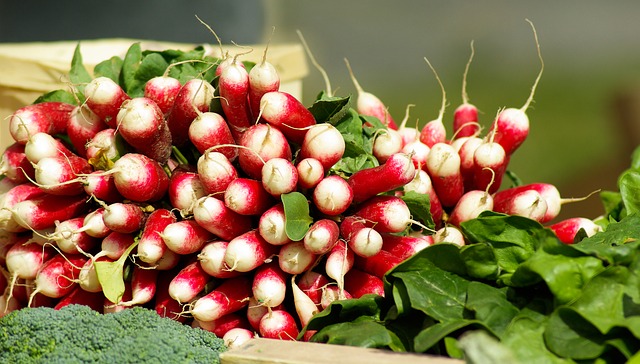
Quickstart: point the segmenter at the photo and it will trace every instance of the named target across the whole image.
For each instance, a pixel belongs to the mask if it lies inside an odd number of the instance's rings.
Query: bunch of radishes
[[[50,101],[28,105],[16,111],[9,120],[9,130],[15,141],[2,155],[0,190],[0,290],[0,315],[25,306],[55,306],[79,303],[107,312],[137,305],[153,306],[158,313],[238,340],[255,336],[293,340],[312,316],[335,300],[372,293],[384,295],[382,276],[390,269],[424,247],[438,242],[465,243],[457,225],[486,210],[523,215],[546,224],[556,217],[563,201],[553,185],[538,183],[498,191],[510,157],[527,136],[529,124],[524,107],[501,110],[485,137],[481,137],[476,108],[466,101],[453,114],[453,136],[447,140],[443,120],[445,100],[438,118],[419,129],[396,124],[380,100],[358,87],[356,114],[379,119],[372,137],[373,164],[347,174],[336,171],[348,145],[343,132],[326,120],[318,120],[301,101],[281,90],[278,72],[265,58],[249,69],[235,56],[226,57],[216,64],[216,84],[195,78],[183,83],[166,75],[148,80],[142,97],[132,97],[110,78],[97,76],[83,88],[85,102],[77,104]],[[404,196],[426,197],[433,222],[431,228],[415,220]],[[558,222],[559,235],[569,243],[582,224]],[[194,152],[197,162],[189,163],[184,151]],[[213,112],[210,105],[219,100],[222,111]]]

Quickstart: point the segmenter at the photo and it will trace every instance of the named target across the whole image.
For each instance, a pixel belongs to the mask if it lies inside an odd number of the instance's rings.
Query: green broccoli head
[[[37,362],[56,363],[157,363],[161,362],[174,363],[219,363],[219,353],[226,349],[222,339],[207,331],[200,329],[195,329],[173,320],[161,317],[155,311],[137,306],[117,313],[101,314],[86,306],[78,305],[70,305],[58,310],[43,307],[37,308],[26,308],[12,312],[0,320],[0,362],[29,363]]]

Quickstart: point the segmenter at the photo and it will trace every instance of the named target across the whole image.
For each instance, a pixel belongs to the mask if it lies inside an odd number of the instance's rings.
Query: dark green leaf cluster
[[[226,349],[222,340],[206,330],[195,329],[173,320],[161,317],[151,310],[137,306],[117,313],[101,314],[83,305],[70,305],[58,310],[43,307],[37,308],[26,308],[11,312],[0,320],[0,362],[5,363],[195,363],[219,363],[219,354]]]

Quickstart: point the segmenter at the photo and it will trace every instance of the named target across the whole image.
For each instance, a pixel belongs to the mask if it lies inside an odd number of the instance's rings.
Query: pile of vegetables
[[[640,297],[633,285],[635,262],[633,235],[636,204],[630,200],[636,176],[626,177],[619,193],[606,193],[608,214],[597,222],[584,216],[556,221],[562,204],[568,202],[551,183],[523,183],[507,170],[510,158],[527,137],[529,130],[528,110],[544,68],[539,48],[540,72],[523,107],[501,108],[485,132],[463,88],[463,103],[454,111],[452,131],[445,128],[446,92],[433,66],[426,60],[442,90],[442,106],[436,118],[422,126],[408,126],[410,105],[403,120],[397,124],[380,99],[360,87],[347,61],[358,94],[354,96],[334,96],[329,83],[310,107],[281,89],[277,69],[268,62],[267,49],[259,63],[242,62],[242,52],[215,59],[200,46],[190,51],[142,50],[136,42],[124,56],[102,61],[90,73],[83,64],[80,46],[76,47],[69,74],[69,90],[53,90],[15,112],[7,123],[14,142],[2,154],[0,189],[0,317],[24,307],[62,308],[77,303],[108,314],[136,307],[154,309],[158,315],[215,333],[231,346],[254,337],[325,342],[472,357],[474,341],[465,332],[489,334],[477,337],[520,359],[561,360],[630,357],[638,343],[635,315]]]

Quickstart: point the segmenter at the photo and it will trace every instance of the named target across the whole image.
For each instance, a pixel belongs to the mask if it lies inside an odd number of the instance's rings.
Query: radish
[[[168,249],[178,254],[184,255],[198,252],[207,241],[213,238],[213,234],[201,226],[194,220],[183,220],[168,224],[164,229],[160,235]]]
[[[476,106],[470,103],[466,88],[467,84],[467,76],[474,54],[473,40],[470,45],[471,49],[471,53],[463,74],[462,87],[462,103],[455,110],[453,116],[453,131],[456,138],[475,136],[479,132],[478,115],[478,110]]]
[[[231,330],[238,329],[249,330],[247,329],[251,327],[245,317],[237,312],[233,312],[225,315],[217,319],[212,321],[200,322],[196,320],[192,321],[192,326],[200,328],[213,333],[218,337],[222,337]]]
[[[134,266],[131,278],[131,299],[126,301],[119,302],[118,305],[125,306],[130,306],[143,305],[151,301],[155,296],[158,273],[158,270],[138,266]]]
[[[467,191],[475,189],[475,185],[474,178],[476,170],[475,165],[475,151],[479,146],[484,144],[484,140],[482,138],[475,136],[467,138],[457,151],[460,158],[460,172],[462,175],[465,191]]]
[[[378,253],[370,257],[364,257],[356,256],[354,260],[354,267],[360,270],[382,279],[386,273],[402,262],[401,258],[391,253],[381,249]]]
[[[383,242],[381,234],[372,228],[366,227],[358,229],[353,233],[348,241],[348,245],[355,254],[362,257],[369,257],[378,253],[381,249]]]
[[[96,272],[94,262],[99,261],[109,262],[113,262],[117,259],[111,259],[105,255],[98,257],[93,257],[87,260],[81,268],[79,272],[77,281],[79,288],[86,292],[95,293],[102,292],[102,286]]]
[[[72,145],[79,156],[86,158],[86,144],[91,141],[98,132],[107,128],[107,124],[85,104],[74,107],[69,119],[66,132]]]
[[[387,233],[381,234],[383,239],[383,244],[381,249],[386,251],[404,260],[412,256],[427,247],[433,244],[433,235],[423,235],[421,234],[417,236],[409,235],[404,236]]]
[[[218,79],[218,89],[221,99],[221,106],[227,121],[233,133],[239,136],[252,124],[250,107],[248,103],[249,83],[249,74],[245,67],[237,60],[236,56],[222,69]]]
[[[105,256],[115,261],[122,257],[130,246],[135,242],[136,236],[132,234],[123,233],[115,232],[111,232],[102,239],[101,244],[101,251],[93,256],[94,263],[98,257]]]
[[[305,293],[298,286],[295,281],[295,276],[292,276],[291,280],[291,284],[293,295],[295,309],[299,319],[302,327],[306,326],[311,319],[315,314],[319,312],[318,308],[313,300]]]
[[[411,213],[406,203],[401,198],[394,196],[378,195],[360,204],[354,214],[365,221],[365,225],[372,228],[381,233],[399,233],[403,231],[412,224],[417,224],[417,222],[411,219]]]
[[[381,193],[390,191],[403,186],[414,178],[416,170],[411,159],[410,155],[403,153],[396,153],[389,158],[385,163],[379,166],[363,169],[352,174],[347,181],[353,191],[353,203],[361,203],[369,198]]]
[[[257,268],[253,276],[252,291],[254,297],[258,304],[266,306],[270,308],[275,307],[283,303],[287,292],[287,273],[281,269],[277,262],[273,261],[272,262],[264,264]]]
[[[64,196],[48,195],[33,198],[19,202],[13,206],[12,213],[14,220],[25,229],[40,230],[54,227],[56,221],[63,221],[77,216],[85,212],[90,206],[86,203],[88,199],[86,195]]]
[[[166,118],[171,135],[171,140],[173,144],[179,147],[188,142],[188,131],[190,123],[198,116],[198,112],[208,112],[210,104],[214,97],[215,88],[209,82],[199,79],[189,79],[182,87],[178,93],[170,110],[167,114]]]
[[[239,235],[248,231],[252,228],[252,220],[250,216],[241,215],[237,213],[225,206],[224,202],[216,198],[209,196],[203,196],[197,200],[193,209],[193,218],[199,225],[221,239],[226,240],[230,240]]]
[[[308,270],[299,277],[298,286],[316,305],[320,305],[321,301],[322,293],[323,288],[329,284],[330,282],[327,276],[312,270]]]
[[[257,331],[259,328],[260,321],[265,314],[274,309],[282,309],[283,307],[282,305],[274,307],[269,307],[261,304],[257,301],[255,297],[251,296],[248,303],[246,311],[246,317],[250,327]]]
[[[456,204],[452,210],[446,222],[455,226],[459,226],[462,222],[477,218],[480,213],[493,210],[494,200],[491,194],[487,190],[483,191],[479,190],[472,190],[465,193]]]
[[[494,142],[495,132],[495,128],[488,139],[475,148],[473,160],[473,185],[475,189],[486,190],[490,193],[496,192],[501,186],[503,176],[507,168],[510,159],[506,154],[504,148],[498,143]]]
[[[189,302],[197,297],[204,289],[207,284],[211,279],[211,277],[202,267],[200,261],[197,260],[183,267],[171,281],[168,287],[169,294],[172,298],[180,303],[184,303]]]
[[[99,313],[102,313],[104,310],[104,295],[100,292],[87,292],[79,287],[75,287],[71,292],[60,298],[53,308],[56,310],[59,310],[64,307],[74,304],[87,306]]]
[[[461,231],[461,230],[453,226],[449,225],[440,229],[434,234],[433,238],[434,244],[441,243],[451,243],[460,246],[466,245],[466,242],[464,236]]]
[[[7,303],[13,295],[13,291],[19,278],[29,280],[35,279],[42,266],[51,259],[55,252],[52,249],[44,248],[35,244],[24,245],[18,241],[10,246],[6,253],[5,261],[5,265],[9,274],[8,281],[8,290]],[[0,310],[0,314],[4,313]],[[7,294],[6,289],[4,294]]]
[[[103,300],[103,314],[108,314],[123,311],[131,307],[118,304],[120,303],[110,301],[106,296]],[[130,282],[125,282],[125,290],[121,297],[117,297],[119,301],[128,301],[132,299],[132,291]]]
[[[417,126],[417,122],[415,127],[411,128],[406,126],[410,113],[410,109],[416,105],[412,104],[408,104],[405,111],[405,115],[401,123],[398,128],[398,132],[402,139],[402,145],[403,147],[408,144],[417,140],[419,140],[420,131]]]
[[[442,223],[443,215],[443,207],[433,186],[431,178],[427,172],[421,169],[416,171],[416,175],[414,179],[402,187],[402,191],[405,193],[413,191],[420,194],[425,194],[429,195],[430,205],[430,212],[435,225],[438,226]]]
[[[262,214],[259,219],[258,226],[258,231],[261,237],[270,244],[279,246],[291,242],[291,240],[287,235],[285,230],[286,224],[286,217],[284,211],[283,203],[277,203]]]
[[[227,123],[223,116],[214,112],[207,112],[203,113],[199,113],[197,117],[193,120],[189,126],[189,139],[200,153],[205,153],[206,150],[217,145],[228,145],[235,144],[235,140]],[[237,149],[232,147],[223,147],[215,150],[225,155],[231,161],[235,160],[238,153]]]
[[[163,255],[167,248],[160,234],[170,224],[177,221],[176,217],[170,210],[159,208],[149,214],[142,229],[140,237],[138,241],[137,252],[136,256],[140,258],[143,262],[153,265],[157,263]]]
[[[391,155],[403,151],[404,144],[402,135],[398,131],[391,129],[387,129],[385,130],[381,130],[374,138],[372,149],[372,153],[381,164],[385,163]]]
[[[279,129],[268,124],[256,124],[248,128],[243,134],[238,143],[244,148],[240,148],[238,152],[238,161],[241,169],[250,177],[256,179],[261,178],[262,169],[265,162],[273,158],[282,158],[291,160],[292,152],[286,137]]]
[[[298,185],[301,189],[306,190],[310,189],[314,187],[324,178],[325,171],[320,161],[314,158],[306,158],[299,161],[296,166],[298,173]]]
[[[80,179],[76,176],[92,172],[92,168],[86,159],[80,157],[75,155],[41,158],[35,166],[35,184],[49,194],[70,196],[71,195],[84,194],[84,189]]]
[[[527,20],[532,27],[541,67],[532,87],[529,97],[521,108],[507,108],[501,111],[497,118],[492,125],[490,131],[495,130],[495,134],[494,141],[503,147],[507,156],[512,155],[515,150],[522,144],[529,134],[529,120],[526,112],[533,99],[535,91],[544,69],[544,63],[541,54],[537,34],[535,28],[531,22]]]
[[[354,200],[355,191],[350,183],[338,175],[331,175],[321,180],[316,186],[312,194],[312,199],[315,206],[319,211],[326,215],[335,216],[342,214],[349,208]]]
[[[278,262],[280,267],[284,272],[295,275],[300,274],[308,270],[316,263],[317,255],[310,252],[304,247],[304,243],[301,241],[295,241],[286,244],[281,247],[278,254]]]
[[[45,262],[40,268],[34,280],[35,285],[35,289],[31,294],[29,298],[31,302],[36,294],[40,293],[48,297],[55,298],[61,298],[73,290],[78,284],[72,281],[77,279],[81,267],[86,263],[87,259],[84,255],[78,254],[71,254],[65,255],[57,254]]]
[[[326,218],[315,220],[307,231],[303,239],[304,248],[311,253],[318,255],[324,254],[330,251],[337,242],[340,235],[340,229],[337,223],[333,220]]]
[[[249,276],[245,275],[235,277],[226,279],[211,292],[199,298],[194,301],[190,310],[191,315],[197,320],[201,322],[213,321],[230,313],[236,312],[248,305],[252,292],[252,281]]]
[[[141,229],[144,225],[147,216],[142,207],[133,203],[117,202],[105,206],[102,216],[104,224],[109,230],[124,233],[134,233]]]
[[[241,272],[248,272],[260,266],[268,259],[275,255],[277,248],[267,242],[258,234],[257,230],[252,230],[235,238],[230,241],[225,252],[224,261],[230,270]]]
[[[344,298],[344,275],[354,266],[355,257],[353,252],[344,241],[340,240],[338,242],[326,256],[325,267],[326,275],[336,281],[339,288],[341,298]]]
[[[197,162],[197,170],[202,184],[206,193],[212,195],[224,193],[230,183],[238,177],[238,172],[229,159],[223,153],[209,150],[200,156]]]
[[[345,288],[353,298],[359,298],[366,294],[375,294],[380,296],[384,296],[384,284],[381,278],[375,276],[357,269],[351,269],[345,276]]]
[[[69,156],[74,154],[61,140],[49,134],[41,132],[38,132],[31,136],[23,147],[24,147],[24,154],[29,161],[33,164],[37,164],[42,158],[49,157],[56,157]]]
[[[180,263],[182,255],[176,253],[168,249],[166,249],[156,264],[151,267],[159,271],[170,270],[177,266]]]
[[[464,193],[464,185],[460,167],[460,156],[451,145],[444,143],[436,143],[431,149],[427,160],[426,169],[430,176],[435,192],[444,208],[453,207]]]
[[[4,294],[0,295],[0,318],[4,317],[11,312],[16,311],[22,308],[24,306],[16,298],[11,296],[5,292]]]
[[[297,99],[292,95],[286,92],[280,91],[266,92],[262,97],[260,102],[261,116],[266,122],[278,128],[292,143],[301,145],[303,141],[308,127],[316,124],[316,121],[311,112]]]
[[[509,199],[496,199],[494,196],[494,211],[510,215],[519,215],[539,222],[545,219],[548,204],[541,194],[535,190],[526,190],[514,195]]]
[[[240,275],[240,272],[230,270],[229,266],[226,265],[224,258],[229,242],[225,241],[211,241],[206,243],[196,257],[200,263],[201,268],[209,275],[216,278],[228,278]]]
[[[51,239],[55,241],[57,247],[64,253],[75,254],[80,253],[86,254],[97,246],[100,240],[97,238],[91,236],[84,231],[82,229],[86,215],[83,215],[65,220],[56,224],[55,231],[50,236]]]
[[[261,61],[249,70],[249,88],[248,93],[250,111],[255,119],[260,113],[260,102],[263,95],[268,92],[278,91],[280,87],[280,77],[274,65],[266,60],[268,45],[265,48]]]
[[[277,198],[284,194],[292,192],[297,189],[298,177],[298,171],[290,159],[282,158],[272,158],[265,162],[262,168],[261,175],[261,181],[264,188],[268,193]]]
[[[438,143],[444,143],[446,140],[446,130],[443,123],[443,118],[446,107],[446,95],[444,87],[438,75],[433,67],[425,56],[425,60],[433,72],[441,89],[442,97],[441,107],[437,118],[426,123],[421,130],[419,140],[430,148],[431,148]]]
[[[117,160],[114,164],[112,169],[107,172],[113,174],[116,187],[122,196],[135,202],[152,202],[160,200],[165,194],[169,185],[169,177],[161,166],[159,162],[142,154],[136,153],[127,153]]]
[[[188,317],[182,314],[184,310],[182,305],[171,297],[168,292],[168,288],[171,281],[180,269],[172,269],[170,270],[159,272],[156,287],[156,295],[154,302],[153,308],[160,317],[166,317],[179,322],[184,323],[187,321]]]
[[[260,336],[264,338],[286,340],[296,340],[299,332],[296,322],[293,316],[284,310],[273,310],[264,315],[260,322],[259,331]]]
[[[250,330],[240,327],[236,327],[238,328],[233,328],[227,331],[222,337],[224,344],[228,349],[232,349],[240,347],[248,341],[256,337],[256,335]]]
[[[182,85],[179,80],[168,75],[168,71],[172,69],[170,64],[163,75],[154,77],[147,81],[144,86],[143,96],[154,101],[161,110],[163,114],[167,114],[173,105]]]
[[[356,105],[357,112],[364,115],[376,117],[385,125],[392,129],[398,129],[397,125],[384,104],[378,97],[371,93],[364,90],[356,79],[348,60],[345,57],[345,62],[351,79],[356,89],[357,94]]]
[[[25,152],[25,145],[20,143],[14,142],[5,149],[0,160],[0,175],[14,183],[18,184],[28,182],[30,178],[32,181],[35,177],[35,170],[33,165],[29,160]]]
[[[591,237],[597,233],[603,231],[602,227],[598,225],[592,220],[582,217],[573,217],[571,218],[567,218],[550,225],[549,227],[554,233],[560,241],[566,244],[574,244],[576,236],[580,230],[584,231],[587,237]]]
[[[18,232],[25,231],[28,227],[21,226],[15,219],[12,210],[17,203],[34,198],[47,195],[44,191],[38,187],[30,183],[21,183],[13,186],[6,192],[0,195],[0,230],[8,232]]]
[[[106,165],[100,167],[100,169],[107,169],[126,152],[126,149],[122,142],[121,136],[116,134],[116,129],[108,128],[97,132],[94,136],[86,145],[86,158],[95,162],[99,162],[106,163]]]
[[[168,160],[172,152],[172,141],[170,132],[162,111],[154,101],[145,97],[135,97],[123,103],[117,115],[117,130],[126,142],[130,144],[137,152],[142,154],[163,164]]]
[[[323,288],[320,306],[324,310],[328,308],[333,302],[340,300],[349,299],[353,298],[349,292],[334,285],[330,285]]]
[[[197,172],[192,166],[180,165],[172,170],[168,188],[168,193],[169,201],[173,207],[179,210],[182,216],[187,216],[192,214],[198,200],[199,199],[205,196],[204,186]]]
[[[241,215],[247,215],[256,216],[260,215],[269,208],[274,205],[274,198],[265,189],[260,181],[255,179],[239,177],[229,183],[224,193],[224,202],[226,207]]]
[[[313,158],[318,160],[322,165],[324,170],[327,171],[343,157],[346,147],[345,142],[339,130],[329,123],[320,123],[309,127],[305,135],[299,150],[298,159]]]
[[[115,81],[107,77],[96,77],[84,87],[84,95],[86,99],[86,105],[110,127],[115,128],[117,124],[116,119],[119,110],[123,102],[131,98]]]
[[[431,148],[419,140],[415,140],[405,144],[401,150],[402,153],[409,155],[413,164],[416,169],[423,169],[426,164],[427,159]]]
[[[66,131],[69,118],[76,105],[60,102],[51,101],[28,105],[20,108],[11,115],[9,122],[9,132],[15,141],[20,144],[25,144],[31,136],[39,132],[43,132],[52,135],[64,133]]]
[[[91,211],[84,216],[83,225],[80,229],[76,230],[76,232],[86,232],[89,236],[97,238],[103,238],[112,232],[104,223],[103,214],[104,216],[105,210],[102,206],[96,209]]]

